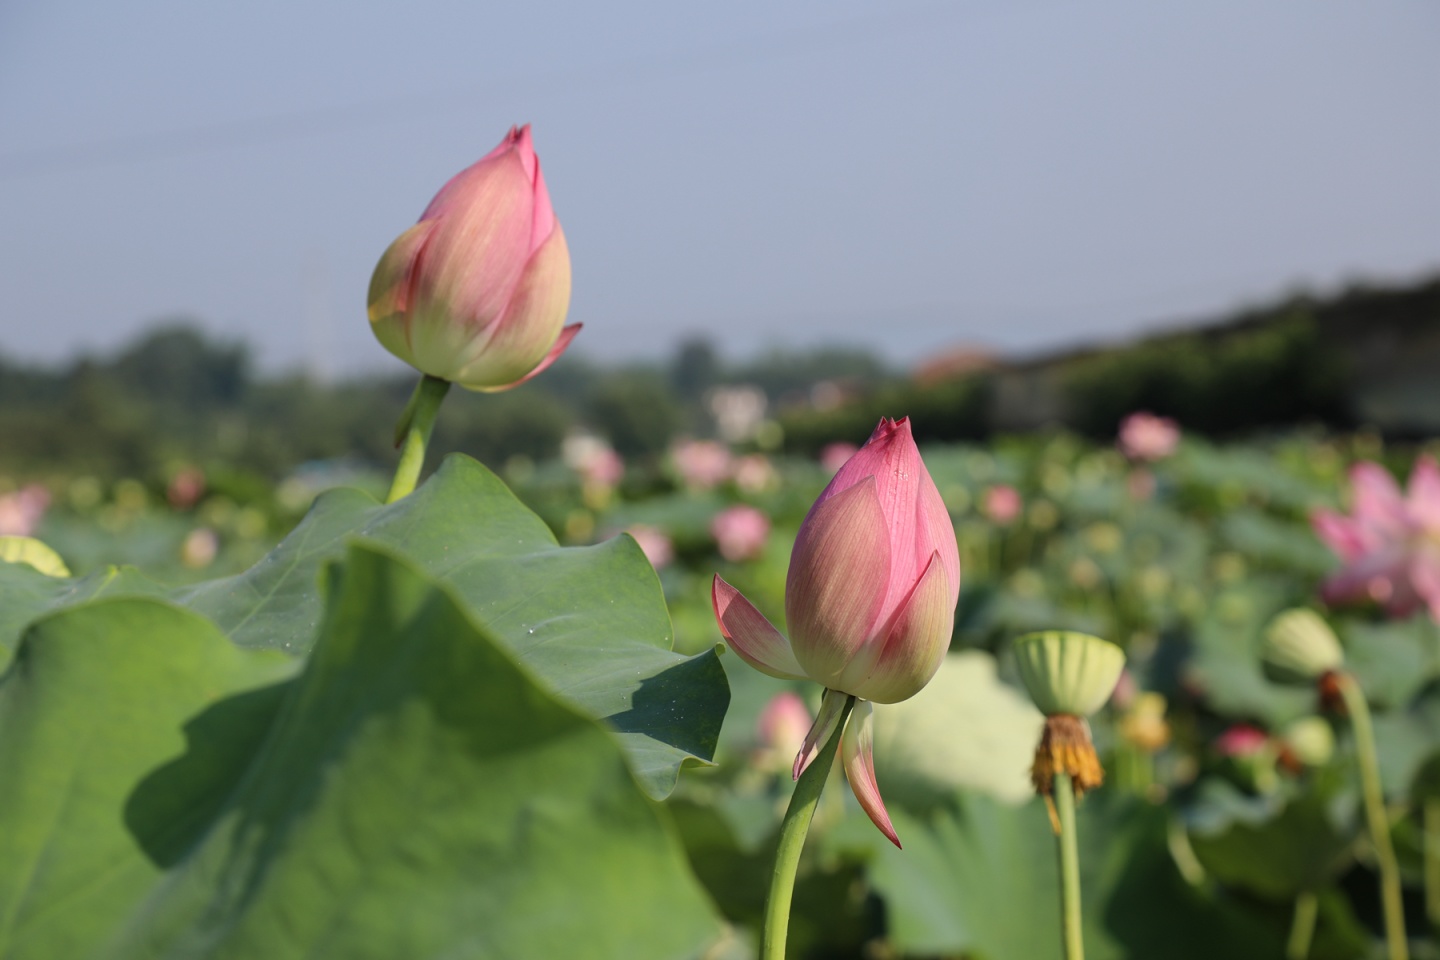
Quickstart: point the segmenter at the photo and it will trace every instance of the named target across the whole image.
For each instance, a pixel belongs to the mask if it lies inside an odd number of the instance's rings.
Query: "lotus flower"
[[[710,532],[716,541],[719,552],[727,561],[739,563],[756,558],[763,552],[771,527],[769,519],[764,513],[754,507],[742,504],[729,507],[715,516],[710,526]]]
[[[731,454],[727,447],[715,441],[682,441],[673,448],[671,454],[675,467],[686,487],[696,491],[709,490],[724,481],[730,474],[732,466]]]
[[[1180,429],[1174,420],[1141,411],[1130,414],[1121,422],[1118,441],[1122,453],[1133,461],[1156,461],[1170,456],[1179,444]]]
[[[814,721],[810,711],[803,700],[794,691],[783,691],[770,699],[757,718],[756,732],[757,748],[753,759],[754,765],[765,771],[789,769],[794,755],[802,746],[807,732]]]
[[[386,349],[424,373],[478,391],[493,392],[512,388],[541,372],[560,356],[581,326],[563,326],[571,290],[570,262],[564,234],[556,220],[528,126],[511,130],[496,149],[449,181],[433,199],[417,223],[393,242],[376,267],[370,286],[369,313],[373,333]]]
[[[1003,485],[990,486],[985,492],[982,502],[982,511],[992,522],[1002,526],[1008,525],[1018,517],[1023,507],[1023,501],[1020,493],[1013,486]]]
[[[1425,606],[1433,619],[1440,623],[1440,471],[1432,457],[1424,456],[1417,460],[1404,495],[1389,472],[1376,462],[1357,463],[1350,471],[1353,494],[1351,515],[1321,509],[1312,516],[1313,530],[1343,561],[1344,567],[1325,581],[1321,592],[1328,603],[1368,599],[1381,603],[1392,617],[1406,617]]]
[[[866,813],[891,842],[899,843],[876,785],[872,752],[873,726],[871,702],[894,703],[916,694],[938,670],[949,644],[960,579],[958,548],[948,513],[914,443],[908,419],[882,420],[868,442],[841,467],[807,514],[795,541],[787,577],[785,607],[791,635],[787,640],[744,596],[717,575],[712,586],[712,601],[722,635],[740,657],[764,673],[781,678],[812,679],[826,686],[820,713],[796,758],[793,773],[798,777],[835,730],[850,696],[859,698],[844,732],[841,750],[848,781]]]

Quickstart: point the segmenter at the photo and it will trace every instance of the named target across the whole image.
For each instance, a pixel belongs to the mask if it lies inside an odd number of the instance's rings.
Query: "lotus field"
[[[491,393],[541,373],[568,345],[569,255],[526,127],[449,183],[381,258],[368,298],[376,338],[421,374],[397,428],[398,470],[307,468],[273,487],[242,482],[220,465],[172,467],[161,480],[59,476],[7,487],[0,511],[0,958],[766,958],[1235,958],[1440,958],[1440,470],[1426,448],[1389,446],[1372,434],[1293,433],[1218,444],[1138,410],[1100,441],[1059,432],[917,448],[904,409],[809,458],[763,442],[680,441],[663,458],[626,462],[599,436],[575,433],[556,461],[486,464],[430,446],[436,412],[452,385]]]

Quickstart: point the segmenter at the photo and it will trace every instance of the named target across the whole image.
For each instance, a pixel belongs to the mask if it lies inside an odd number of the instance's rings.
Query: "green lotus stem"
[[[1296,897],[1292,925],[1286,951],[1286,960],[1306,960],[1309,954],[1318,914],[1318,898],[1314,891],[1306,891],[1299,893]]]
[[[1400,874],[1390,835],[1390,824],[1385,808],[1373,727],[1365,696],[1354,679],[1343,671],[1336,674],[1337,685],[1350,718],[1355,737],[1367,823],[1381,881],[1382,904],[1389,960],[1409,960],[1403,911]]]
[[[835,731],[798,780],[782,823],[770,889],[766,905],[760,960],[784,960],[794,883],[802,849],[822,791],[835,758],[846,723],[857,699],[851,695],[847,700]]]
[[[1424,882],[1427,914],[1433,928],[1440,928],[1440,797],[1427,797],[1422,808],[1424,866]]]
[[[403,433],[403,443],[400,460],[385,502],[392,503],[413,492],[417,484],[425,459],[426,448],[432,432],[440,405],[450,387],[451,383],[425,374],[418,384],[402,415],[398,432]]]
[[[1061,879],[1061,910],[1062,934],[1065,960],[1083,960],[1084,955],[1081,907],[1079,860],[1073,783],[1069,774],[1058,772],[1054,777],[1053,796],[1060,828],[1057,839]]]

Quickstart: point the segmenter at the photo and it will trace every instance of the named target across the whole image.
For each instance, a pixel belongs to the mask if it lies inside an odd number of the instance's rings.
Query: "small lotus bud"
[[[1297,608],[1283,612],[1275,618],[1266,629],[1261,651],[1262,661],[1267,676],[1278,682],[1303,684],[1316,682],[1324,675],[1341,667],[1344,661],[1343,651],[1337,638],[1327,623],[1311,609]]]
[[[61,557],[51,548],[42,542],[33,538],[21,536],[0,536],[0,561],[28,565],[44,575],[59,578],[69,578],[71,573]]]
[[[1124,653],[1118,646],[1094,636],[1070,631],[1046,631],[1021,636],[1013,645],[1022,679],[1037,707],[1048,716],[1065,715],[1088,717],[1104,704],[1114,689],[1125,663]]]

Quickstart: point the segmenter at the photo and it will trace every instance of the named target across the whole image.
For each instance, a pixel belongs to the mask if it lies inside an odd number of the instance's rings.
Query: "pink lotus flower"
[[[986,489],[982,503],[982,512],[993,522],[999,525],[1008,525],[1018,517],[1023,507],[1022,497],[1014,487],[1007,485],[997,485]]]
[[[1343,560],[1344,568],[1326,580],[1321,591],[1327,603],[1369,599],[1383,605],[1392,617],[1407,617],[1423,606],[1440,623],[1440,470],[1432,457],[1419,457],[1409,479],[1407,494],[1403,495],[1390,473],[1378,463],[1361,462],[1350,469],[1353,492],[1352,512],[1349,516],[1328,510],[1317,510],[1312,516],[1312,526],[1319,537]]]
[[[820,461],[823,468],[832,474],[840,469],[859,449],[852,443],[837,441],[827,445],[821,450]]]
[[[1130,414],[1121,423],[1118,442],[1122,453],[1131,460],[1142,461],[1155,461],[1171,456],[1178,445],[1180,437],[1179,427],[1174,420],[1141,411]]]
[[[811,508],[797,536],[787,576],[785,608],[791,635],[788,640],[742,594],[716,575],[711,597],[722,635],[739,656],[764,673],[781,678],[816,680],[826,687],[821,710],[796,759],[793,774],[798,777],[839,724],[849,697],[859,698],[842,738],[842,758],[852,790],[871,819],[892,842],[899,844],[875,782],[872,753],[872,702],[893,703],[914,695],[933,677],[948,650],[960,580],[958,548],[948,513],[914,443],[908,420],[882,420],[868,442],[842,467]]]
[[[659,528],[644,524],[634,524],[625,530],[637,543],[653,567],[658,570],[672,562],[674,558],[673,544],[670,538]]]
[[[50,495],[45,488],[37,484],[30,484],[19,490],[0,497],[0,536],[32,536],[50,503]]]
[[[733,474],[736,485],[741,491],[750,494],[761,493],[777,484],[778,476],[769,459],[762,454],[755,453],[740,457],[734,465]]]
[[[758,509],[747,505],[736,505],[722,511],[714,517],[709,530],[715,539],[721,556],[732,562],[741,562],[755,558],[763,552],[771,527],[768,517]]]
[[[814,719],[802,698],[792,691],[785,691],[773,696],[762,710],[757,721],[756,736],[758,749],[754,764],[763,769],[789,770],[792,759],[802,746]]]
[[[1228,757],[1243,757],[1252,756],[1266,749],[1270,741],[1268,734],[1258,728],[1248,724],[1241,723],[1230,726],[1213,742],[1213,747],[1220,755]]]
[[[729,476],[731,468],[731,454],[727,447],[714,441],[685,441],[678,444],[672,449],[672,460],[685,486],[693,490],[702,491],[715,487]]]
[[[496,149],[449,181],[432,200],[417,224],[394,241],[382,257],[371,280],[368,310],[373,333],[386,349],[424,373],[478,391],[492,392],[513,388],[548,367],[568,346],[581,325],[563,326],[571,290],[570,262],[564,234],[556,220],[528,126],[512,129]]]

